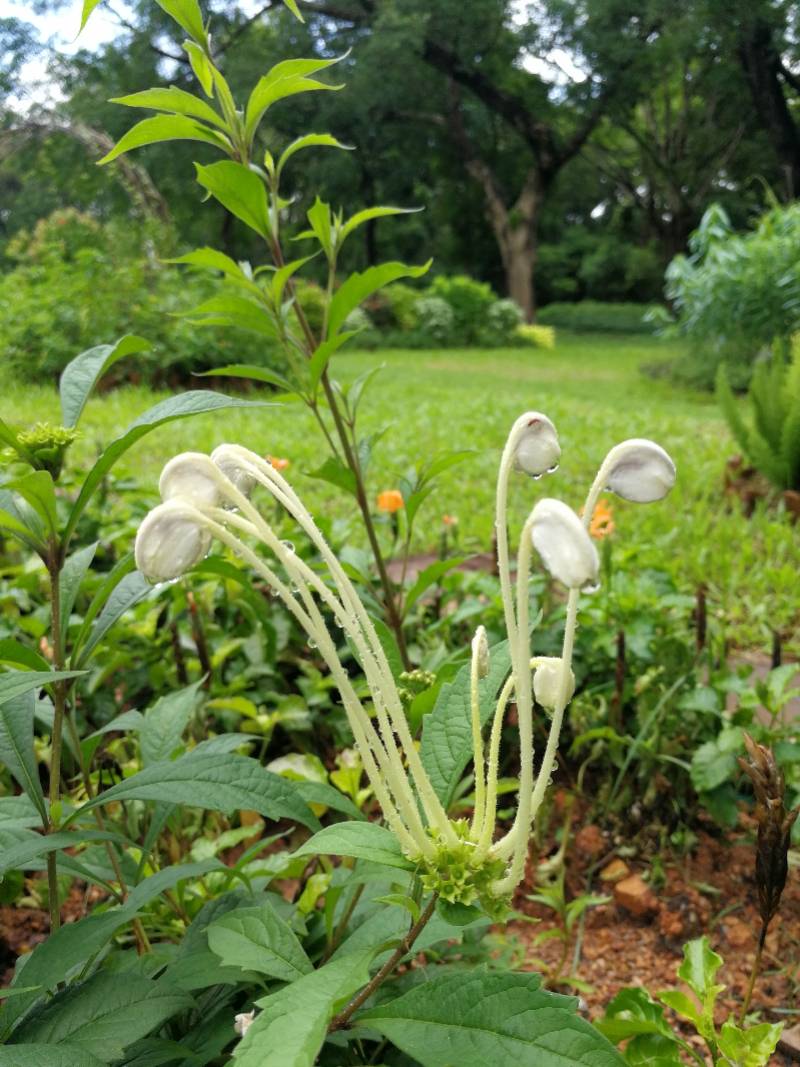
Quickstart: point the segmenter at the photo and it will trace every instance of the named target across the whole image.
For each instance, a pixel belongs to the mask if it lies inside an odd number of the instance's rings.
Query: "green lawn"
[[[722,494],[724,462],[735,449],[713,398],[641,376],[639,364],[677,351],[649,337],[560,336],[555,351],[523,350],[353,353],[336,356],[334,374],[347,381],[378,363],[384,365],[363,407],[362,432],[368,434],[391,427],[377,449],[370,480],[373,491],[392,487],[400,473],[440,449],[475,449],[475,457],[444,475],[440,489],[425,506],[419,522],[418,547],[429,547],[437,540],[443,513],[459,516],[459,537],[464,548],[487,549],[490,544],[495,470],[509,425],[524,410],[535,408],[546,412],[558,426],[563,452],[559,474],[538,483],[520,478],[513,491],[514,514],[520,520],[539,494],[559,495],[578,508],[605,450],[624,437],[645,436],[657,440],[674,456],[678,469],[678,485],[666,502],[644,507],[615,500],[615,552],[619,566],[669,568],[687,591],[707,583],[713,609],[735,644],[769,648],[769,627],[796,628],[797,532],[782,515],[760,511],[749,521]],[[323,440],[305,409],[294,404],[189,419],[153,433],[129,452],[121,468],[154,495],[161,465],[178,450],[209,450],[222,441],[236,441],[258,451],[290,458],[290,474],[312,505],[327,515],[347,516],[354,508],[330,486],[304,476],[326,457]],[[107,442],[160,396],[142,388],[124,388],[92,401],[84,418],[84,437],[72,452],[74,462],[89,463],[99,441]],[[16,424],[57,418],[56,393],[50,388],[3,381],[3,417]]]

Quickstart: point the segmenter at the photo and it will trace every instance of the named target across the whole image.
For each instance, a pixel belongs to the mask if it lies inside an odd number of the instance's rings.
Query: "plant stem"
[[[745,1018],[749,1009],[754,989],[759,973],[769,922],[762,923],[756,955],[753,964],[748,985],[740,1014],[740,1026],[743,1026]]]
[[[50,813],[47,829],[48,834],[58,828],[52,824],[52,811],[60,799],[62,738],[66,701],[66,683],[61,681],[53,683],[54,697],[54,715],[51,750],[49,793]],[[54,671],[62,671],[64,667],[64,654],[61,628],[60,553],[57,546],[53,546],[48,567],[50,583],[52,659]],[[60,910],[58,897],[57,852],[51,850],[47,857],[48,892],[51,934],[60,928]]]
[[[412,924],[403,940],[391,956],[370,981],[348,1004],[332,1021],[328,1029],[329,1033],[340,1029],[346,1026],[352,1016],[372,995],[383,983],[411,949],[419,935],[432,917],[437,898],[435,893],[417,921]]]

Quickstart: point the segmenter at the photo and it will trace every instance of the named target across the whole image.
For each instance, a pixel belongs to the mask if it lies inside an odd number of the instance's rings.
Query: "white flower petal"
[[[573,510],[559,500],[547,498],[538,502],[533,510],[531,532],[533,544],[550,574],[569,588],[584,588],[588,591],[597,585],[599,568],[599,558],[595,547],[582,523]]]
[[[255,1010],[245,1013],[240,1013],[235,1016],[234,1025],[234,1029],[237,1034],[241,1036],[245,1035],[250,1026],[253,1022],[255,1017]]]
[[[135,545],[135,559],[138,569],[152,582],[167,581],[181,576],[208,553],[212,541],[210,532],[198,523],[192,510],[179,500],[170,500],[154,508],[145,518],[138,530]]]
[[[217,471],[209,456],[201,453],[187,452],[176,456],[165,465],[159,481],[159,490],[163,501],[183,499],[199,508],[219,505],[221,498]]]
[[[533,688],[535,697],[538,703],[548,711],[553,711],[558,701],[560,693],[562,662],[561,657],[542,657],[535,670],[533,678]],[[572,697],[575,690],[575,676],[570,667],[569,671],[566,692],[564,697],[565,705]]]
[[[607,488],[623,498],[633,502],[646,503],[661,499],[667,495],[674,485],[676,477],[675,464],[667,452],[656,443],[646,439],[631,439],[618,444],[611,450],[604,464],[608,469]]]
[[[537,412],[527,412],[515,422],[512,433],[516,440],[514,463],[515,469],[537,478],[546,473],[552,472],[557,468],[561,453],[557,432],[551,420],[544,414]]]
[[[256,483],[256,479],[248,468],[247,462],[242,455],[242,450],[238,445],[222,444],[213,451],[210,458],[223,474],[240,492],[249,497]]]

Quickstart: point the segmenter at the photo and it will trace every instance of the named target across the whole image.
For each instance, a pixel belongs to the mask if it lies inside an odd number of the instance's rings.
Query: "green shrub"
[[[674,331],[688,338],[693,346],[689,357],[677,367],[677,376],[694,384],[712,387],[720,364],[728,364],[733,387],[746,386],[756,358],[777,343],[787,354],[791,337],[800,327],[800,204],[776,206],[762,215],[753,231],[744,235],[736,234],[724,209],[713,203],[705,213],[697,230],[690,238],[690,256],[677,256],[667,268],[666,293],[675,311]]]
[[[380,330],[392,330],[409,331],[417,327],[417,316],[415,310],[415,305],[421,295],[421,291],[409,285],[398,282],[388,286],[374,295],[365,305],[376,328]]]
[[[121,362],[105,380],[114,383],[126,378],[154,383],[173,382],[216,365],[235,362],[266,363],[271,357],[263,338],[239,331],[235,334],[192,324],[185,316],[185,312],[214,293],[214,282],[196,275],[183,275],[174,267],[160,262],[148,244],[148,236],[132,239],[128,228],[102,223],[71,209],[57,212],[38,223],[32,233],[19,233],[7,251],[15,266],[0,276],[0,349],[8,366],[23,380],[54,379],[78,351],[90,348],[100,338],[113,338],[130,332],[145,336],[153,345],[152,351]]]
[[[551,349],[555,348],[555,327],[538,324],[519,323],[514,332],[514,337],[517,343],[532,347]]]
[[[295,284],[295,292],[297,301],[302,307],[309,325],[316,336],[321,335],[327,301],[325,292],[318,284],[304,280],[298,280]]]
[[[645,318],[648,309],[647,305],[628,303],[605,303],[589,300],[576,303],[555,302],[544,307],[537,314],[537,323],[580,332],[599,332],[637,334],[650,334],[655,332],[656,326]]]
[[[449,305],[453,313],[453,344],[468,345],[479,343],[481,332],[485,324],[488,311],[496,298],[488,284],[477,281],[464,275],[440,276],[434,279],[429,291],[430,296],[442,299]]]
[[[455,313],[449,302],[439,296],[424,296],[418,299],[414,307],[418,322],[418,333],[435,345],[444,346],[453,342],[455,335]]]
[[[719,367],[717,377],[717,395],[734,437],[749,461],[779,490],[800,490],[800,345],[795,345],[792,362],[788,365],[777,352],[770,360],[759,361],[753,373],[749,391],[752,420],[749,424],[745,421],[732,391],[724,364]]]
[[[511,299],[500,299],[491,304],[486,315],[486,323],[480,334],[482,344],[493,346],[507,345],[513,342],[516,328],[523,322],[523,313],[517,304]]]

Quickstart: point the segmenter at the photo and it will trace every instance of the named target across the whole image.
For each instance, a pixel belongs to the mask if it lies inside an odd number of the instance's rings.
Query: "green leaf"
[[[286,982],[292,982],[313,970],[313,966],[296,936],[286,921],[280,917],[267,898],[261,906],[238,909],[211,924],[208,929],[208,945],[225,965],[237,967]]]
[[[762,1023],[742,1030],[729,1019],[722,1024],[719,1036],[719,1050],[739,1067],[767,1067],[776,1048],[783,1029],[783,1023],[774,1024]]]
[[[15,796],[0,797],[0,830],[9,829],[20,829],[40,826],[42,821],[36,807],[26,794]]]
[[[76,678],[86,673],[82,671],[27,671],[23,672],[14,671],[0,674],[0,706],[33,690],[39,689],[55,682]]]
[[[67,1046],[36,1043],[11,1046],[0,1048],[0,1067],[103,1067],[104,1062],[81,1049]],[[90,4],[92,0],[86,0],[86,5]]]
[[[332,231],[333,223],[330,205],[324,202],[317,196],[314,203],[307,213],[313,235],[317,238],[329,261],[333,258],[333,235]]]
[[[271,819],[288,818],[315,830],[319,827],[318,821],[290,781],[267,771],[254,759],[233,754],[200,751],[183,756],[176,760],[156,763],[114,786],[78,809],[81,814],[95,807],[119,800],[148,800],[216,810],[228,813],[238,810],[253,810]]]
[[[281,990],[257,1002],[262,1009],[256,1016],[243,1039],[235,1048],[232,1063],[236,1067],[313,1067],[337,1005],[346,1002],[369,978],[368,966],[374,950],[370,949],[333,960]]]
[[[77,832],[58,832],[46,835],[34,834],[3,850],[0,856],[0,876],[11,870],[21,870],[30,869],[29,864],[34,860],[51,852],[79,846],[85,842],[120,840],[120,836],[112,832],[86,829]]]
[[[272,298],[276,307],[279,307],[283,299],[284,289],[291,278],[297,271],[313,258],[313,254],[288,263],[281,267],[274,273],[272,283]]]
[[[338,246],[341,247],[345,239],[359,226],[369,221],[384,217],[403,214],[416,213],[422,210],[421,208],[406,208],[385,206],[383,207],[377,206],[365,209],[353,215],[344,223],[339,232]]]
[[[301,23],[305,21],[297,5],[297,0],[283,0],[284,4]]]
[[[391,262],[368,268],[363,272],[354,272],[340,287],[334,295],[330,306],[328,326],[328,338],[335,336],[349,314],[374,292],[386,285],[401,278],[422,276],[429,270],[432,260],[425,264],[415,267],[396,262]]]
[[[139,571],[124,575],[110,593],[103,609],[93,626],[85,643],[81,649],[77,662],[83,666],[98,644],[123,614],[142,600],[151,592],[153,587]]]
[[[99,345],[83,352],[72,360],[63,371],[59,384],[63,426],[68,427],[76,426],[89,396],[97,382],[115,362],[127,356],[151,348],[150,343],[142,337],[128,334],[113,344]]]
[[[65,562],[59,577],[60,599],[60,615],[59,624],[63,642],[65,642],[70,618],[74,606],[81,586],[91,566],[99,543],[95,542],[70,555]]]
[[[287,392],[293,392],[294,386],[286,378],[276,372],[256,365],[242,364],[233,364],[211,369],[200,373],[196,376],[217,376],[242,378],[277,386]]]
[[[403,611],[408,612],[426,590],[435,583],[445,574],[462,563],[468,557],[455,557],[450,559],[440,560],[430,565],[420,572],[413,584],[406,594]]]
[[[142,91],[116,98],[112,98],[111,103],[137,108],[145,108],[193,117],[226,130],[227,128],[224,118],[202,99],[175,86],[164,88],[156,88]]]
[[[375,823],[348,821],[327,826],[313,836],[294,853],[295,856],[334,855],[365,859],[377,863],[406,870],[413,870],[415,865],[404,856],[397,840],[390,830]]]
[[[184,41],[182,46],[187,54],[193,71],[206,95],[210,98],[214,96],[214,69],[211,62],[203,49],[195,41]]]
[[[695,1027],[699,1028],[701,1024],[701,1014],[694,1000],[685,993],[678,990],[668,990],[658,994],[658,999],[668,1007],[684,1018],[692,1022]]]
[[[98,165],[104,165],[132,150],[154,143],[176,140],[193,140],[211,144],[225,151],[230,150],[231,144],[224,135],[193,119],[184,116],[158,115],[142,120],[130,129],[104,157],[98,161]]]
[[[229,408],[244,408],[264,405],[262,401],[250,401],[229,397],[211,391],[200,390],[183,393],[160,402],[137,418],[120,437],[111,442],[88,474],[70,516],[64,535],[64,541],[68,539],[97,487],[122,454],[143,437],[159,426],[178,419]]]
[[[186,317],[194,316],[193,321],[198,325],[222,325],[233,326],[260,334],[271,339],[278,337],[274,320],[262,304],[243,296],[223,292],[212,297],[185,313]]]
[[[79,1049],[86,1055],[107,1064],[117,1061],[128,1046],[160,1027],[176,1013],[194,1008],[194,1001],[189,995],[168,985],[131,973],[113,975],[98,973],[83,983],[77,983],[58,993],[36,1014],[21,1024],[14,1034],[15,1040],[49,1043]]]
[[[144,720],[140,729],[140,742],[143,765],[146,765],[170,759],[181,743],[184,731],[197,706],[200,687],[204,684],[202,678],[195,683],[162,697],[151,707],[145,711]]]
[[[330,455],[322,465],[315,470],[306,472],[311,477],[325,481],[355,496],[357,495],[356,477],[352,470],[336,457]]]
[[[624,1060],[603,1035],[576,1013],[576,1000],[541,990],[539,977],[531,974],[462,972],[435,976],[396,999],[358,1014],[356,1024],[377,1031],[425,1067],[441,1067],[445,1064],[456,1064],[460,1067],[484,1067],[488,1064],[513,1064],[517,1067],[622,1067]]]
[[[258,175],[247,167],[234,161],[222,161],[208,165],[196,164],[197,181],[230,212],[263,237],[268,238],[271,232],[266,189]]]
[[[703,1001],[709,992],[714,988],[714,978],[723,962],[722,958],[712,950],[706,936],[692,940],[684,945],[684,958],[678,970],[678,975],[692,990]]]
[[[298,138],[285,149],[279,158],[276,170],[279,176],[286,164],[293,155],[302,150],[314,147],[330,147],[349,151],[353,148],[340,142],[330,134],[309,134]]]
[[[199,44],[207,48],[208,40],[200,8],[197,0],[157,0],[160,7],[169,15]]]
[[[651,998],[648,992],[639,986],[621,990],[607,1006],[604,1017],[596,1023],[598,1029],[615,1044],[634,1036],[642,1034],[659,1034],[672,1039],[672,1032],[664,1017],[663,1008]]]
[[[34,650],[11,638],[0,639],[0,663],[11,665],[16,668],[23,668],[36,671],[50,671],[50,666],[47,660]]]
[[[14,497],[12,493],[0,487],[0,532],[14,537],[27,545],[44,558],[46,552],[45,535],[44,527],[35,511]]]
[[[246,105],[245,120],[245,131],[248,142],[252,141],[259,124],[266,110],[275,102],[286,97],[308,91],[338,89],[342,86],[331,86],[306,77],[308,75],[327,68],[338,62],[341,56],[332,60],[306,59],[285,60],[279,63],[260,79],[254,88]]]
[[[706,742],[697,749],[692,758],[690,773],[692,783],[698,792],[710,792],[730,779],[737,770],[736,756],[741,753],[743,745],[742,730],[738,727],[726,727],[714,740]]]
[[[309,367],[312,393],[316,393],[320,379],[324,373],[332,356],[346,341],[355,336],[357,331],[347,331],[339,333],[336,337],[321,343],[315,351],[310,362]]]
[[[56,537],[58,523],[55,490],[52,476],[47,470],[37,470],[28,473],[18,478],[3,483],[3,488],[19,494],[31,507],[43,522],[50,536]]]
[[[460,778],[472,755],[472,740],[470,718],[466,711],[470,705],[470,664],[465,664],[452,681],[442,686],[433,711],[424,718],[420,753],[423,764],[442,803],[448,806],[452,803]],[[492,647],[489,674],[479,682],[481,722],[486,723],[494,715],[496,697],[509,672],[510,660],[507,641]]]
[[[248,288],[258,291],[257,286],[251,282],[240,265],[229,256],[222,252],[209,247],[204,247],[164,261],[173,264],[184,264],[221,272],[232,279],[240,283],[246,283]]]
[[[47,810],[39,777],[34,748],[34,720],[35,698],[33,689],[41,685],[41,680],[12,696],[7,696],[0,704],[0,761],[24,791],[30,802],[34,804],[39,814],[41,824],[45,825],[47,821]],[[47,672],[31,672],[21,675],[4,675],[0,677],[0,686],[17,678],[28,679],[32,677],[40,679],[47,676]]]
[[[648,1034],[637,1037],[630,1041],[625,1050],[625,1060],[629,1067],[684,1067],[684,1061],[680,1056],[680,1047],[675,1039],[659,1035]]]

